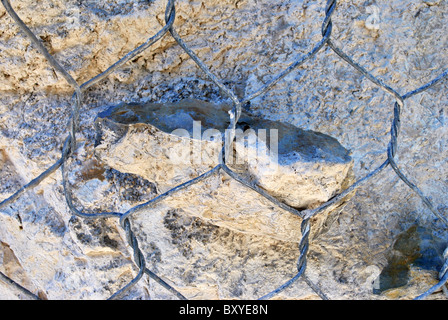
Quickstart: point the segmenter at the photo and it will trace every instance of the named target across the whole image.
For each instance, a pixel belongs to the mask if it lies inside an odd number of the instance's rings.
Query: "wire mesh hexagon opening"
[[[0,208],[10,205],[24,193],[37,185],[58,169],[62,169],[62,181],[67,205],[74,215],[82,218],[95,219],[111,217],[119,219],[134,254],[134,261],[138,269],[138,275],[110,298],[120,298],[128,291],[146,274],[179,298],[184,299],[183,295],[146,266],[145,257],[139,246],[139,242],[131,225],[131,216],[151,207],[155,206],[213,176],[225,173],[230,179],[255,192],[288,213],[301,218],[301,237],[299,241],[299,256],[296,267],[298,272],[288,281],[261,298],[271,298],[288,287],[301,277],[322,298],[328,298],[323,292],[305,276],[310,233],[310,220],[327,210],[336,208],[360,186],[365,184],[374,176],[390,165],[399,178],[417,194],[429,210],[444,223],[448,225],[446,216],[437,210],[417,186],[400,170],[395,159],[398,147],[398,137],[400,132],[401,114],[406,99],[421,93],[439,83],[448,76],[448,70],[442,73],[431,81],[412,91],[401,94],[370,73],[331,41],[332,29],[332,16],[336,8],[336,1],[327,1],[321,33],[322,37],[307,54],[301,56],[261,88],[241,99],[221,81],[189,47],[174,29],[173,24],[176,16],[174,0],[168,0],[165,15],[165,25],[152,37],[112,65],[108,69],[82,84],[77,83],[66,69],[51,55],[39,39],[25,24],[14,11],[8,0],[1,1],[9,14],[53,67],[72,87],[74,91],[70,124],[69,128],[70,132],[63,146],[61,158],[39,176],[28,183],[11,196],[0,203]],[[341,59],[358,71],[374,84],[395,98],[389,144],[387,150],[387,158],[382,164],[365,176],[348,185],[345,178],[344,187],[316,207],[294,203],[299,209],[284,203],[290,201],[278,193],[274,196],[267,192],[269,184],[253,178],[258,175],[254,173],[249,178],[232,169],[228,163],[230,158],[226,158],[199,175],[173,187],[147,202],[136,206],[125,212],[107,212],[87,213],[75,206],[70,184],[67,178],[66,162],[72,157],[77,148],[76,133],[79,129],[79,116],[80,108],[83,103],[83,95],[86,89],[93,86],[168,34],[169,34],[207,76],[233,103],[229,113],[228,128],[230,132],[221,155],[230,155],[234,145],[236,130],[239,123],[244,123],[243,106],[259,95],[265,93],[294,70],[313,57],[324,48],[329,48]],[[417,298],[421,299],[444,286],[448,278],[446,254],[445,250],[445,263],[440,271],[438,283]],[[34,298],[38,297],[2,273],[1,278],[10,284],[20,289],[25,294]],[[370,21],[368,27],[375,29],[375,23]]]

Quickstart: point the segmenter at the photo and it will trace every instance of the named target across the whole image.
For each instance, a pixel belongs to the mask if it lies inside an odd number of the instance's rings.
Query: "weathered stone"
[[[246,178],[267,191],[282,202],[299,209],[314,208],[325,202],[345,189],[354,182],[353,163],[348,151],[335,139],[325,134],[308,130],[303,130],[293,125],[279,121],[274,121],[247,116],[243,116],[239,122],[237,128],[241,128],[240,135],[237,135],[235,146],[236,161],[235,166]]]
[[[211,141],[202,137],[207,128],[214,128],[222,133],[226,128],[226,112],[217,105],[188,101],[182,106],[185,106],[185,113],[179,112],[174,104],[162,104],[132,105],[122,104],[99,115],[95,123],[98,129],[97,144],[95,151],[97,158],[109,166],[123,172],[136,174],[156,183],[158,190],[162,193],[211,169],[219,163],[219,157],[222,146],[220,136],[218,141]],[[193,120],[201,121],[199,126],[193,125]],[[178,134],[171,134],[175,129]],[[182,132],[184,136],[177,135]]]
[[[65,204],[60,173],[56,172],[34,189],[0,212],[1,271],[40,296],[52,299],[106,299],[136,275],[131,251],[117,221],[74,221]],[[181,212],[170,211],[163,220],[155,208],[134,215],[131,222],[151,270],[166,279],[189,298],[257,298],[283,283],[296,273],[297,243],[233,231]],[[320,40],[325,1],[251,1],[219,0],[197,1],[177,0],[174,28],[211,71],[241,99],[250,95],[307,52]],[[400,234],[413,226],[423,226],[442,239],[440,245],[446,247],[448,232],[445,225],[436,220],[419,198],[387,167],[383,172],[361,187],[339,215],[329,217],[334,223],[328,231],[310,242],[307,275],[332,299],[412,299],[435,283],[437,272],[424,270],[424,278],[411,265],[408,285],[373,295],[374,281],[387,268],[389,251]],[[124,211],[156,196],[158,192],[151,181],[105,167],[93,158],[95,134],[93,122],[98,113],[120,102],[171,102],[192,97],[220,104],[229,101],[178,45],[168,33],[150,48],[85,92],[81,112],[81,129],[78,134],[79,148],[68,168],[76,202],[88,211]],[[251,114],[333,136],[352,153],[356,178],[363,177],[385,161],[394,99],[338,57],[330,48],[325,48],[265,93],[250,101]],[[55,162],[65,139],[73,90],[59,73],[55,72],[0,5],[1,34],[0,43],[0,199],[4,199]],[[414,90],[439,75],[448,66],[446,18],[448,1],[355,1],[338,1],[333,16],[332,41],[364,68],[401,94]],[[11,2],[18,14],[55,57],[80,84],[104,70],[159,30],[163,26],[166,1],[114,0],[99,1],[24,0]],[[404,101],[397,159],[400,167],[442,213],[447,213],[448,172],[448,99],[446,80]],[[153,281],[143,278],[126,299],[172,299],[172,295]],[[301,280],[276,297],[280,299],[317,299],[311,289]],[[26,297],[0,281],[0,298],[14,299]],[[427,299],[447,299],[440,290]],[[154,226],[146,214],[154,213]]]
[[[96,124],[99,129],[98,142],[95,153],[102,162],[120,171],[139,175],[155,183],[161,193],[202,174],[218,165],[229,120],[226,107],[196,100],[189,100],[173,104],[120,105],[99,115]],[[294,126],[275,121],[263,120],[244,115],[238,123],[233,157],[229,155],[230,165],[248,181],[262,188],[279,200],[298,209],[314,208],[344,190],[353,180],[352,162],[348,152],[335,139],[323,134],[302,130]],[[217,225],[238,231],[270,236],[285,241],[300,241],[300,218],[277,207],[258,193],[231,178],[225,173],[219,172],[205,181],[172,196],[154,209],[165,211],[169,208],[181,208],[188,214],[206,219]],[[327,211],[318,218],[325,221],[331,210]],[[323,230],[318,228],[312,231],[319,233]]]

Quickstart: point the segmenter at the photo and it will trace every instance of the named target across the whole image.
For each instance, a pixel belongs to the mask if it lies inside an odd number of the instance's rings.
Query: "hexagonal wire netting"
[[[73,215],[88,219],[99,219],[109,217],[118,218],[127,236],[127,240],[134,253],[134,261],[139,270],[137,276],[110,297],[112,300],[121,298],[146,274],[181,300],[186,299],[182,294],[153,272],[146,267],[145,259],[133,230],[129,218],[137,211],[149,207],[210,176],[222,171],[243,185],[254,190],[279,207],[303,219],[301,226],[302,237],[298,246],[300,254],[297,263],[297,273],[288,281],[259,299],[269,299],[285,289],[301,278],[323,299],[329,299],[305,274],[310,230],[310,218],[342,200],[346,196],[370,180],[388,166],[391,166],[398,177],[421,198],[428,210],[448,226],[448,221],[444,214],[438,211],[420,189],[404,175],[394,159],[398,146],[398,136],[400,132],[400,115],[406,99],[423,92],[448,77],[448,69],[423,86],[402,95],[366,70],[332,42],[332,16],[336,8],[337,0],[328,0],[325,9],[325,16],[321,29],[322,39],[307,53],[303,55],[253,93],[241,99],[210,71],[206,65],[189,47],[182,39],[173,27],[176,14],[175,0],[168,0],[165,13],[165,25],[154,35],[141,45],[116,62],[103,72],[80,85],[47,50],[40,40],[26,25],[15,12],[8,0],[1,0],[7,12],[57,72],[62,75],[74,91],[71,107],[70,132],[63,145],[61,158],[37,177],[25,185],[11,196],[0,203],[0,209],[12,203],[28,190],[35,187],[54,172],[60,168],[62,172],[62,181],[66,202]],[[380,88],[395,98],[392,123],[390,131],[390,139],[387,149],[387,159],[378,167],[362,178],[358,180],[342,192],[317,208],[313,209],[298,210],[281,202],[254,184],[245,180],[228,166],[223,152],[219,164],[209,171],[166,192],[146,202],[133,207],[124,213],[114,212],[85,213],[73,204],[73,197],[67,177],[66,162],[73,154],[77,147],[76,133],[79,128],[79,111],[83,102],[83,92],[105,78],[167,35],[171,35],[177,43],[218,88],[233,102],[233,108],[230,112],[229,136],[224,143],[224,148],[230,148],[234,142],[236,125],[244,105],[256,97],[268,91],[287,75],[313,57],[325,47],[329,48],[343,60]],[[448,247],[444,253],[445,262],[439,273],[439,282],[415,299],[422,299],[444,286],[448,279]],[[17,288],[29,297],[39,299],[36,295],[31,292],[0,272],[0,279]]]

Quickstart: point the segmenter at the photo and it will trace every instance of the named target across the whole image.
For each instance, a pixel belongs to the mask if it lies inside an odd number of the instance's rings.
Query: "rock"
[[[159,191],[163,193],[210,170],[219,164],[223,143],[229,123],[227,107],[195,100],[188,100],[173,104],[120,105],[100,114],[97,119],[98,137],[95,153],[100,161],[119,171],[138,175],[154,183]],[[345,189],[353,180],[353,164],[348,152],[335,139],[320,133],[302,130],[294,126],[276,121],[263,120],[244,115],[238,123],[234,153],[228,156],[230,166],[249,182],[261,188],[280,201],[300,210],[317,207]],[[277,207],[258,193],[233,179],[224,172],[219,172],[204,181],[170,197],[153,209],[158,212],[174,209],[180,209],[187,214],[205,219],[211,223],[237,231],[269,236],[281,240],[298,242],[301,238],[299,217]],[[312,232],[320,233],[331,210],[319,215],[319,228]],[[343,208],[343,204],[338,207],[336,214]]]
[[[238,124],[241,133],[236,137],[235,152],[237,159],[233,167],[249,180],[256,184],[281,201],[293,207],[300,209],[316,208],[344,190],[354,181],[353,162],[348,151],[335,139],[325,134],[308,130],[303,130],[293,125],[279,121],[275,121],[251,117],[246,115],[241,118]]]
[[[389,296],[397,295],[401,297],[412,292],[417,296],[426,290],[422,290],[419,294],[419,288],[425,287],[429,288],[437,283],[437,270],[440,270],[444,262],[443,257],[443,251],[446,246],[445,240],[434,237],[430,231],[426,228],[414,225],[400,234],[395,240],[394,244],[388,253],[387,264],[374,282],[374,293],[379,294],[383,293]]]
[[[122,104],[99,115],[95,124],[98,129],[95,154],[100,161],[113,168],[122,172],[137,174],[142,177],[157,184],[157,189],[162,193],[176,186],[200,175],[218,165],[222,147],[220,135],[217,141],[202,138],[209,127],[219,131],[219,135],[226,129],[228,120],[225,111],[212,104],[198,104],[190,101],[185,103],[185,113],[178,113],[177,105],[163,104],[132,105]],[[194,124],[192,116],[199,122]],[[213,110],[207,110],[208,106]],[[171,134],[174,130],[176,134]]]
[[[73,219],[65,203],[58,171],[9,206],[0,210],[0,271],[41,297],[51,299],[106,299],[137,275],[133,255],[116,219],[95,220]],[[357,190],[340,213],[312,218],[312,230],[326,230],[311,240],[306,274],[331,299],[412,299],[436,282],[437,271],[409,267],[409,283],[374,295],[375,281],[388,264],[390,250],[401,234],[413,226],[424,226],[447,247],[448,229],[428,211],[421,200],[388,167]],[[164,211],[161,203],[132,216],[131,223],[151,269],[191,299],[225,298],[234,299],[257,298],[282,284],[295,274],[298,254],[297,243],[221,227],[204,218],[176,209]],[[174,27],[185,42],[214,74],[241,99],[253,93],[310,50],[322,38],[321,29],[325,14],[325,1],[249,1],[220,0],[198,1],[177,0]],[[88,212],[109,211],[123,212],[160,194],[161,186],[134,174],[121,172],[105,166],[94,158],[95,117],[110,106],[122,103],[170,103],[192,98],[225,105],[230,101],[176,43],[169,33],[147,50],[86,91],[82,102],[79,147],[68,167],[76,204]],[[263,94],[250,101],[250,115],[329,135],[351,152],[355,177],[361,178],[380,165],[386,158],[394,99],[341,59],[325,46],[320,52]],[[0,37],[0,198],[6,198],[59,159],[67,128],[73,91],[60,74],[56,73],[0,5],[0,17],[3,28]],[[337,1],[333,19],[332,41],[360,65],[401,94],[414,90],[438,76],[448,67],[446,20],[448,1],[354,1]],[[17,13],[54,56],[80,84],[101,72],[158,31],[163,26],[166,1],[114,0],[99,1],[11,1]],[[416,184],[441,213],[447,214],[448,172],[448,99],[445,79],[428,90],[405,100],[396,160],[409,179]],[[172,299],[173,295],[145,275],[125,299]],[[300,280],[275,298],[282,299],[317,299],[316,294]],[[0,280],[0,297],[9,299],[27,298]],[[441,291],[426,299],[447,299]]]

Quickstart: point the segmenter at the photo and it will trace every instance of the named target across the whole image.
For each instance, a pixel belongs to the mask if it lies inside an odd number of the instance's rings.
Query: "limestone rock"
[[[238,126],[241,130],[236,139],[235,148],[236,161],[234,165],[246,178],[267,191],[281,201],[293,207],[301,209],[313,208],[325,202],[345,189],[354,182],[353,163],[348,151],[335,139],[325,134],[308,130],[303,130],[293,125],[279,121],[275,121],[251,117],[246,115],[240,119]]]
[[[99,129],[95,153],[101,161],[119,171],[136,174],[156,184],[161,193],[198,176],[218,165],[227,128],[229,123],[225,107],[196,100],[189,100],[173,104],[120,105],[99,115],[96,124]],[[275,121],[263,120],[244,115],[238,124],[236,141],[229,165],[248,181],[260,187],[279,200],[295,208],[303,209],[316,207],[342,191],[353,181],[352,162],[348,152],[335,139],[323,134],[302,130],[294,126]],[[231,178],[226,173],[220,172],[201,183],[172,196],[154,209],[160,211],[179,208],[193,216],[204,218],[214,224],[226,227],[236,231],[268,236],[287,241],[300,241],[300,218],[278,208],[258,193]],[[320,215],[320,227],[312,232],[322,232],[322,225],[333,208]]]
[[[136,275],[132,253],[117,221],[113,219],[91,221],[72,218],[64,200],[60,172],[56,172],[39,186],[25,194],[12,205],[0,211],[0,270],[42,298],[55,299],[106,299]],[[298,254],[297,243],[282,241],[266,236],[237,232],[175,209],[164,212],[161,204],[133,215],[131,222],[150,268],[191,299],[210,298],[250,299],[259,297],[293,277]],[[423,226],[440,239],[440,247],[447,247],[448,231],[422,204],[420,199],[387,168],[357,191],[339,215],[330,215],[325,223],[315,216],[311,230],[319,230],[319,221],[327,232],[310,241],[307,274],[331,299],[412,299],[434,283],[437,272],[410,267],[408,284],[379,294],[373,293],[378,276],[388,270],[390,250],[401,234],[413,226]],[[253,93],[310,50],[322,38],[321,28],[325,15],[325,1],[269,1],[201,0],[195,1],[177,0],[174,27],[187,44],[219,79],[241,99]],[[230,102],[177,44],[168,33],[150,48],[86,91],[82,103],[78,150],[69,167],[76,202],[90,212],[113,210],[123,212],[158,195],[162,187],[141,177],[109,168],[94,158],[95,117],[111,105],[154,102],[165,103],[194,98],[219,104]],[[265,93],[250,101],[251,114],[329,135],[352,152],[355,176],[360,179],[385,161],[394,99],[342,60],[326,47]],[[73,91],[61,75],[55,72],[0,5],[1,32],[0,43],[0,199],[5,199],[56,161],[67,133],[67,125]],[[401,94],[414,90],[442,73],[448,65],[447,1],[383,1],[356,0],[337,2],[333,18],[332,41],[360,65]],[[101,72],[158,31],[163,26],[166,1],[114,0],[95,1],[24,0],[11,2],[17,13],[56,58],[80,84]],[[448,173],[448,110],[447,80],[404,101],[397,159],[400,167],[442,213],[447,213]],[[173,299],[172,295],[145,276],[125,299]],[[275,298],[281,299],[318,299],[311,289],[301,280]],[[27,299],[0,280],[0,298]],[[427,299],[447,299],[443,292],[438,292]]]
[[[94,150],[97,158],[109,166],[123,172],[136,174],[156,183],[158,190],[162,193],[211,169],[218,164],[222,146],[221,137],[216,141],[202,138],[207,127],[222,131],[226,129],[226,112],[213,104],[200,104],[188,101],[184,104],[186,113],[180,113],[174,104],[161,104],[133,105],[121,104],[100,114],[96,120],[97,134],[97,145]],[[197,125],[193,124],[193,120],[200,121]]]

